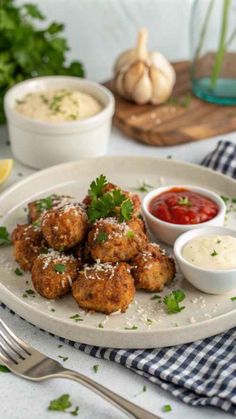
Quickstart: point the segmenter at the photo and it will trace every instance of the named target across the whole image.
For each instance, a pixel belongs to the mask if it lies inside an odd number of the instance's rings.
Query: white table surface
[[[234,417],[214,408],[191,407],[175,399],[157,386],[119,365],[106,361],[96,359],[65,344],[62,348],[58,348],[59,341],[45,333],[28,324],[16,316],[11,315],[8,311],[0,308],[0,317],[22,338],[39,350],[53,358],[58,359],[58,355],[67,356],[66,367],[79,371],[91,377],[119,394],[164,418],[182,419],[184,417],[193,419],[208,418],[220,419]],[[0,399],[1,403],[0,414],[1,419],[50,419],[66,417],[64,413],[46,411],[50,401],[65,393],[69,393],[74,405],[80,405],[79,419],[121,419],[126,418],[120,412],[78,384],[64,380],[53,380],[39,384],[25,381],[18,378],[11,374],[0,373]],[[170,155],[174,158],[199,163],[205,154],[213,148],[219,138],[206,140],[195,143],[175,147],[157,148],[146,146],[132,140],[123,137],[118,130],[113,129],[108,155],[131,155],[164,156]],[[33,170],[26,167],[15,161],[12,175],[0,191],[33,172]],[[10,148],[7,144],[7,135],[5,127],[0,127],[0,158],[12,157]],[[172,404],[172,413],[162,413],[162,407],[166,404]],[[236,134],[232,134],[223,137],[236,142]],[[101,365],[96,375],[92,370],[93,364]],[[146,393],[141,393],[144,384],[148,385]]]

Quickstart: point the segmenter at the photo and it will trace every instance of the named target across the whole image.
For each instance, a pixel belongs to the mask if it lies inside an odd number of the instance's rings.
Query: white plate
[[[81,310],[70,295],[65,297],[59,301],[49,301],[38,296],[34,297],[22,298],[24,291],[32,287],[29,273],[18,277],[13,271],[17,266],[12,257],[12,247],[0,249],[0,283],[1,301],[21,316],[35,325],[55,334],[74,341],[101,346],[123,348],[145,348],[169,346],[190,342],[222,332],[236,325],[236,302],[231,301],[230,297],[236,295],[236,292],[222,296],[213,296],[202,293],[190,285],[179,275],[170,288],[165,289],[164,294],[169,293],[171,289],[182,288],[186,294],[184,302],[185,308],[181,313],[169,315],[165,312],[163,305],[156,300],[151,300],[152,293],[136,292],[135,300],[130,306],[126,313],[107,316],[97,313],[88,314]],[[94,178],[102,173],[106,175],[110,181],[132,191],[142,179],[155,187],[165,184],[189,184],[203,186],[223,195],[227,195],[232,197],[236,195],[236,182],[231,179],[220,174],[198,166],[167,159],[135,157],[109,157],[64,164],[39,172],[31,176],[7,190],[0,198],[0,211],[3,216],[2,223],[12,230],[16,223],[22,223],[26,221],[25,207],[27,202],[50,193],[65,193],[81,198],[85,195],[89,184]],[[77,323],[69,317],[79,312],[84,320]],[[236,227],[236,217],[234,213],[227,222],[232,227]],[[124,328],[137,326],[137,330],[128,330]],[[147,319],[151,319],[152,324],[148,325]],[[101,322],[105,328],[97,327]]]

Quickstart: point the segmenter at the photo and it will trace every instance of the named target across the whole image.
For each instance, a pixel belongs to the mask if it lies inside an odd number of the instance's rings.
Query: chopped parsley
[[[155,189],[153,188],[155,187],[149,184],[144,181],[143,181],[138,188],[136,188],[137,191],[142,192],[147,192],[151,189]]]
[[[149,318],[147,318],[146,321],[147,325],[151,325],[153,322],[153,320]]]
[[[163,300],[164,304],[166,305],[167,311],[168,314],[172,314],[181,312],[185,307],[180,305],[179,303],[183,301],[185,299],[185,295],[183,291],[181,290],[175,290],[170,293],[170,294],[165,296]]]
[[[221,199],[226,203],[229,201],[229,197],[221,195]]]
[[[60,355],[57,356],[61,359],[62,359],[63,362],[65,362],[70,358]]]
[[[51,401],[48,407],[48,410],[53,411],[59,411],[67,413],[69,413],[73,416],[78,416],[79,408],[79,406],[76,406],[73,410],[69,411],[66,409],[69,409],[72,405],[69,394],[65,394],[56,399]]]
[[[0,226],[0,246],[6,246],[11,244],[11,242],[9,234],[6,227],[4,226]]]
[[[231,200],[233,204],[236,204],[236,197],[233,197],[235,198],[231,198],[233,199]]]
[[[212,257],[219,255],[218,254],[215,249],[214,249],[212,253],[211,254]]]
[[[57,264],[54,266],[54,270],[59,273],[64,273],[65,271],[65,265],[63,264],[59,264],[61,263]]]
[[[76,315],[70,316],[70,320],[71,319],[75,320],[75,322],[83,321],[83,320],[80,315],[81,314],[74,314]]]
[[[58,348],[62,348],[63,346],[64,345],[60,344],[59,343]]]
[[[133,238],[135,234],[134,233],[132,230],[129,230],[126,235],[128,238]]]
[[[39,220],[36,220],[32,222],[32,226],[36,228],[40,227],[41,223],[41,219],[37,219]]]
[[[217,242],[217,244],[220,244],[221,242],[222,241],[218,239]]]
[[[161,298],[162,297],[157,294],[156,294],[152,296],[151,299],[152,300],[160,300]]]
[[[172,408],[170,404],[165,405],[163,406],[163,410],[164,412],[168,412],[172,411]]]
[[[134,325],[131,327],[125,327],[125,330],[137,330],[138,328],[138,327]]]
[[[55,312],[56,310],[53,308],[51,308],[51,312]]]
[[[37,210],[40,214],[41,213],[50,209],[53,207],[53,201],[51,196],[44,198],[37,201],[36,204]]]
[[[94,366],[93,364],[92,370],[96,373],[97,373],[99,368],[99,364],[95,364]]]
[[[231,301],[236,301],[236,295],[235,297],[231,297]]]
[[[98,328],[104,328],[103,324],[101,323],[99,323],[98,326]]]
[[[29,289],[25,290],[25,291],[22,296],[23,298],[27,298],[29,296],[35,297],[36,294],[34,290],[30,289]]]
[[[14,273],[18,276],[23,276],[23,271],[17,267],[14,271]]]
[[[180,197],[178,201],[178,204],[181,205],[186,206],[190,206],[192,205],[191,202],[188,197]]]
[[[131,217],[133,210],[133,204],[131,200],[130,199],[125,199],[121,205],[120,209],[119,222],[127,221],[131,219]]]
[[[5,365],[1,365],[0,363],[0,372],[5,373],[11,372],[10,371]]]
[[[100,231],[96,239],[96,242],[99,244],[105,242],[108,238],[108,234],[106,232],[102,231]]]
[[[142,391],[142,392],[146,392],[147,391],[147,387],[148,386],[144,385]]]

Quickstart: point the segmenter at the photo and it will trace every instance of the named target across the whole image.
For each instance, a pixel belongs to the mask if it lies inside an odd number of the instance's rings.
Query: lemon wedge
[[[13,164],[13,160],[11,159],[3,159],[5,160],[0,160],[0,185],[4,183],[10,175],[12,170]]]

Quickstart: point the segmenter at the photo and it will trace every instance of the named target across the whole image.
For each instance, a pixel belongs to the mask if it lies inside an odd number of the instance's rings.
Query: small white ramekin
[[[114,98],[111,92],[103,86],[95,82],[75,77],[61,76],[49,76],[30,79],[17,84],[8,90],[4,99],[4,106],[7,119],[9,134],[13,153],[16,158],[23,163],[34,168],[40,169],[65,162],[77,160],[83,158],[98,157],[106,154],[109,140],[112,118],[114,111]],[[91,117],[79,121],[50,122],[32,119],[21,114],[14,109],[16,101],[22,99],[26,94],[49,89],[60,89],[67,88],[79,90],[92,96],[100,102],[103,108],[101,112]]]
[[[213,294],[223,294],[231,291],[236,290],[236,269],[220,270],[207,269],[198,267],[185,260],[182,254],[183,248],[190,240],[203,235],[230,235],[236,238],[236,230],[224,227],[204,227],[189,231],[181,235],[176,241],[174,245],[174,254],[181,271],[187,280],[198,289],[206,293]]]
[[[144,197],[142,205],[143,212],[149,228],[152,234],[159,240],[169,245],[173,245],[178,236],[179,236],[185,232],[191,230],[204,226],[223,226],[225,217],[226,209],[225,203],[220,196],[213,192],[207,189],[200,187],[189,185],[171,185],[169,186],[161,187],[151,191]],[[182,188],[196,192],[210,199],[216,203],[219,209],[218,213],[215,217],[210,220],[203,223],[197,224],[184,225],[180,224],[174,224],[163,221],[155,217],[150,213],[149,208],[150,203],[154,197],[173,188]]]

